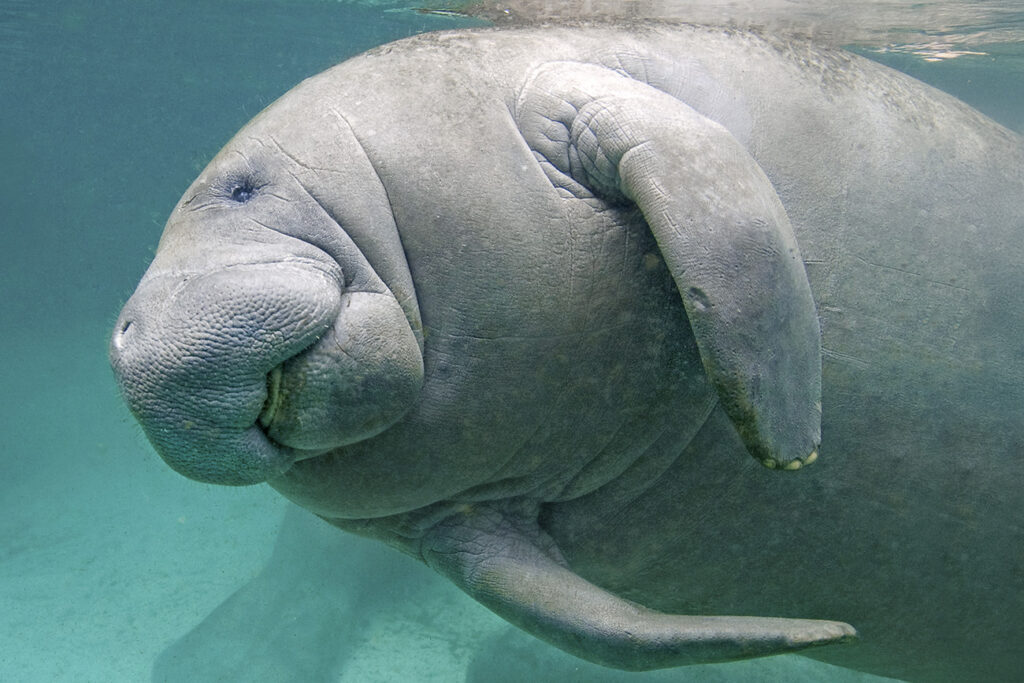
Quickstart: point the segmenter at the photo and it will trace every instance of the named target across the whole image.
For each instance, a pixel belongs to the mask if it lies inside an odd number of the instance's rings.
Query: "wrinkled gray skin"
[[[214,159],[173,211],[153,263],[117,322],[110,355],[125,397],[158,452],[180,473],[228,485],[262,482],[343,529],[379,538],[425,561],[504,618],[568,651],[605,665],[641,669],[762,655],[849,640],[857,626],[859,643],[808,650],[814,658],[885,675],[931,680],[1007,680],[1019,674],[1024,564],[1020,501],[1024,436],[1024,156],[1021,139],[952,98],[874,63],[837,51],[721,30],[663,26],[629,29],[577,28],[432,34],[385,46],[306,81],[254,119]]]

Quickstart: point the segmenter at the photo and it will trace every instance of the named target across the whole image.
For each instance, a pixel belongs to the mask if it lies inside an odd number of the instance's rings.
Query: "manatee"
[[[1024,535],[1020,512],[1024,421],[1024,145],[1021,138],[944,93],[853,54],[787,38],[708,27],[640,24],[462,31],[422,35],[378,48],[302,82],[246,125],[209,164],[173,209],[152,263],[117,321],[109,351],[121,392],[155,449],[174,470],[199,481],[233,485],[264,483],[340,529],[381,540],[425,562],[507,621],[573,654],[609,667],[643,670],[804,650],[806,655],[862,671],[925,680],[1007,680],[1019,674],[1024,606]]]

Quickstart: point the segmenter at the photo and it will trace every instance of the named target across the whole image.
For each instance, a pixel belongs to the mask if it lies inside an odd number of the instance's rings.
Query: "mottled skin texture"
[[[578,28],[429,35],[380,48],[303,83],[242,130],[200,176],[171,216],[157,256],[115,329],[111,357],[127,400],[160,454],[183,474],[235,485],[262,481],[342,528],[382,539],[426,561],[508,620],[574,653],[615,667],[646,668],[765,654],[844,639],[850,631],[830,622],[675,617],[638,610],[615,595],[666,613],[840,619],[858,626],[861,643],[811,650],[811,656],[862,670],[917,680],[1006,680],[1020,672],[1024,590],[1020,505],[1024,435],[1024,154],[1020,138],[942,93],[850,54],[739,33],[684,27]],[[748,457],[795,466],[808,460],[818,441],[817,384],[821,387],[821,463],[795,473],[772,472]]]

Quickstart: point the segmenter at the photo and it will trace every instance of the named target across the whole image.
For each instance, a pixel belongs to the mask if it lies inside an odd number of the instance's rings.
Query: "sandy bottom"
[[[157,458],[119,400],[103,354],[105,330],[88,331],[53,342],[15,338],[4,341],[6,404],[0,416],[5,455],[0,466],[0,632],[5,635],[0,661],[0,680],[19,681],[455,681],[881,681],[795,656],[640,674],[626,674],[583,663],[513,629],[420,564],[376,543],[345,535],[285,502],[267,487],[232,489],[196,484],[176,475]]]

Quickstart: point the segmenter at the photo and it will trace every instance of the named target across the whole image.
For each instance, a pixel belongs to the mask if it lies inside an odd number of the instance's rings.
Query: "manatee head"
[[[283,472],[294,462],[375,435],[397,421],[414,403],[423,380],[421,325],[410,276],[384,188],[362,148],[328,98],[304,88],[271,106],[246,127],[217,155],[179,201],[167,223],[154,260],[119,316],[110,345],[110,359],[124,398],[157,451],[176,471],[200,481],[238,485],[262,482]]]

